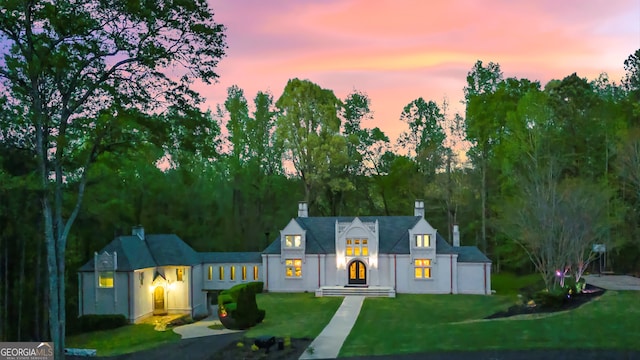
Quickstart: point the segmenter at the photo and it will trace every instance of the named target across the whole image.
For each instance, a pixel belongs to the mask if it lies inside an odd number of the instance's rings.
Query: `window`
[[[214,267],[210,266],[208,268],[208,280],[211,281],[213,277],[213,268]]]
[[[292,248],[297,248],[301,247],[301,235],[286,235],[285,238],[285,247]]]
[[[415,236],[416,243],[415,241],[415,247],[429,247],[430,245],[430,235],[426,234],[419,234]]]
[[[301,273],[301,263],[302,265],[301,259],[286,259],[285,261],[286,277],[293,278],[300,278],[302,274]]]
[[[234,281],[235,279],[235,266],[231,266],[230,269],[230,280]]]
[[[253,280],[258,280],[258,274],[259,276],[258,270],[258,266],[254,266],[253,269]]]
[[[415,278],[418,279],[426,279],[431,278],[431,260],[429,259],[415,259],[414,263],[415,267]]]
[[[219,266],[219,280],[222,281],[224,280],[224,268],[223,266]]]
[[[101,271],[100,273],[99,271],[98,282],[98,286],[101,288],[113,288],[114,284],[114,272],[112,271]]]
[[[247,271],[246,266],[242,266],[242,280],[247,280]]]
[[[144,272],[140,272],[139,275],[140,286],[144,285]]]
[[[176,271],[176,280],[179,281],[183,281],[183,268],[177,268]]]
[[[368,239],[346,239],[346,256],[369,256],[368,249]]]

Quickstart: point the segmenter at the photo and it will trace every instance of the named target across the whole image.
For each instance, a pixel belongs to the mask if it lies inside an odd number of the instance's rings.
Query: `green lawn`
[[[400,295],[395,299],[367,299],[356,323],[341,350],[340,356],[393,354],[438,351],[462,350],[467,351],[501,349],[531,349],[536,348],[555,349],[560,348],[640,350],[640,328],[637,324],[640,319],[640,292],[621,292],[609,291],[600,298],[574,310],[546,317],[472,321],[481,319],[497,310],[506,308],[512,300],[512,296],[417,295]]]
[[[536,273],[523,276],[518,276],[510,273],[502,272],[500,273],[492,274],[491,279],[491,288],[496,291],[496,295],[516,295],[520,293],[520,289],[527,287],[534,287],[540,289],[544,289],[544,282],[540,274]]]
[[[329,322],[342,302],[343,297],[328,297],[316,298],[313,293],[265,293],[257,295],[258,308],[266,310],[266,316],[263,322],[250,329],[246,334],[247,337],[254,337],[264,335],[271,335],[281,337],[289,336],[299,338],[315,338]]]
[[[66,347],[71,348],[78,348],[97,349],[97,356],[110,356],[139,351],[155,347],[162,344],[181,340],[179,335],[170,330],[160,332],[154,330],[154,325],[148,324],[140,324],[138,325],[129,325],[116,329],[90,332],[66,337]]]

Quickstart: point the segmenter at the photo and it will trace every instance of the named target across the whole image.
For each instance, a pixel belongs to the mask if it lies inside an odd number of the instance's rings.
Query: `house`
[[[458,227],[454,227],[453,245],[449,244],[424,218],[424,201],[415,201],[414,216],[319,217],[309,217],[307,203],[298,203],[298,216],[290,220],[277,237],[263,252],[196,252],[175,234],[148,235],[142,227],[134,227],[131,235],[117,237],[79,269],[79,315],[94,314],[123,314],[131,322],[137,322],[153,314],[182,313],[197,317],[209,314],[212,293],[242,282],[263,281],[265,291],[280,292],[314,292],[318,296],[339,296],[358,293],[370,296],[393,296],[397,293],[468,294],[490,294],[491,261],[474,246],[460,246]]]
[[[307,203],[299,203],[298,217],[291,220],[281,232],[280,237],[266,248],[262,255],[265,289],[280,292],[314,291],[318,296],[347,294],[355,291],[347,288],[367,288],[359,293],[393,296],[397,293],[466,294],[491,294],[490,282],[491,262],[476,246],[460,246],[458,226],[454,226],[453,247],[424,219],[424,201],[416,200],[413,216],[320,217],[309,217]]]

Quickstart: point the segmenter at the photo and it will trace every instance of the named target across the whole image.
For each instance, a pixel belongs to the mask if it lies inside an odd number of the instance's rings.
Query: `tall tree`
[[[55,1],[32,0],[5,2],[0,18],[0,42],[6,45],[0,48],[3,60],[0,64],[0,93],[4,94],[3,110],[11,113],[15,119],[10,130],[2,133],[4,141],[26,144],[36,156],[41,199],[49,278],[49,324],[50,336],[55,345],[55,359],[62,359],[64,355],[66,312],[65,307],[65,261],[68,236],[81,207],[89,170],[107,143],[129,140],[125,138],[116,139],[111,136],[114,129],[119,129],[146,115],[157,114],[171,107],[193,110],[201,98],[189,87],[194,78],[209,83],[217,78],[215,68],[225,49],[223,26],[214,22],[212,13],[205,0],[197,0],[192,2],[153,0],[144,3],[107,0]],[[69,200],[69,189],[75,193],[75,204],[70,212],[64,212],[64,202]],[[129,134],[138,135],[135,129],[128,128]]]
[[[491,144],[491,135],[490,130],[496,127],[490,125],[494,119],[489,109],[485,105],[484,95],[493,93],[496,89],[498,84],[502,81],[503,75],[501,70],[499,64],[491,62],[485,67],[482,62],[478,59],[467,76],[467,84],[464,89],[466,108],[465,120],[466,118],[467,139],[474,145],[470,150],[470,158],[475,160],[481,172],[481,249],[486,252],[487,248],[487,170],[489,159]]]
[[[430,182],[434,179],[436,171],[443,165],[446,151],[444,145],[445,135],[442,126],[444,122],[444,116],[436,103],[432,101],[426,101],[422,98],[418,98],[405,106],[401,115],[400,120],[409,125],[409,131],[403,132],[398,139],[398,145],[409,152],[414,158],[421,172],[424,174],[426,182]]]
[[[275,104],[280,111],[277,124],[277,139],[282,142],[285,151],[284,155],[287,160],[291,161],[296,172],[303,182],[305,190],[305,200],[311,205],[316,202],[315,196],[318,189],[324,186],[330,187],[332,191],[347,188],[352,185],[344,178],[344,172],[332,177],[332,172],[336,173],[345,170],[347,162],[345,155],[346,142],[340,134],[340,121],[338,113],[342,105],[340,101],[331,90],[324,89],[308,80],[300,80],[296,78],[288,81],[283,93]]]

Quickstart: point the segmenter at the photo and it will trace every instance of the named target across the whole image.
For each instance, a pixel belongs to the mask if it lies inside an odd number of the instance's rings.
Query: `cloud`
[[[210,106],[224,101],[227,86],[238,84],[250,99],[258,90],[271,90],[276,100],[290,77],[308,78],[344,98],[353,88],[369,93],[376,118],[369,126],[380,126],[392,139],[404,126],[398,120],[402,107],[419,96],[439,102],[447,96],[453,111],[464,112],[459,103],[467,74],[476,60],[498,62],[506,76],[524,77],[544,83],[576,72],[582,77],[595,78],[600,72],[607,72],[613,81],[623,77],[623,61],[640,46],[640,0],[605,1],[593,0],[586,2],[548,0],[538,1],[512,1],[504,0],[484,1],[464,0],[438,1],[404,0],[250,1],[212,3],[218,21],[226,24],[229,45],[228,56],[219,65],[220,83],[212,87],[202,88]]]

